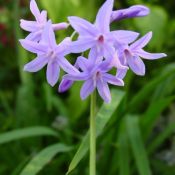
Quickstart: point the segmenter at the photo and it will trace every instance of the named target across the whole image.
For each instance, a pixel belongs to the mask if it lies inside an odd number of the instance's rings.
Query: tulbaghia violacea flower
[[[41,40],[39,43],[27,40],[28,39],[20,40],[21,45],[27,50],[33,53],[37,54],[37,58],[30,62],[24,66],[24,70],[30,72],[36,72],[43,68],[46,64],[47,66],[47,80],[50,85],[53,86],[57,83],[58,79],[59,79],[60,67],[65,71],[68,73],[73,74],[78,72],[78,70],[69,63],[64,56],[66,55],[69,49],[68,49],[71,39],[67,38],[64,40],[58,45],[57,45],[51,21],[48,21],[43,31]]]
[[[31,32],[27,37],[26,39],[33,41],[40,41],[42,33],[43,30],[47,22],[47,11],[44,10],[40,12],[36,3],[35,0],[31,0],[30,3],[30,9],[36,20],[37,21],[34,21],[20,20],[20,24],[21,28],[25,30],[26,31]],[[53,30],[61,30],[65,29],[69,26],[68,23],[62,22],[64,23],[53,24],[52,26]]]
[[[135,74],[143,76],[144,74],[145,76],[145,67],[144,63],[141,58],[147,59],[149,60],[153,60],[161,58],[168,56],[167,55],[163,53],[150,53],[143,50],[143,49],[148,43],[151,40],[152,36],[152,32],[150,32],[129,46],[128,45],[124,45],[123,48],[120,48],[123,54],[118,54],[122,57],[120,57],[122,63],[130,67],[130,68]],[[125,72],[125,70],[119,70],[119,72],[120,74]],[[120,76],[118,76],[122,78],[121,74]]]
[[[95,58],[94,58],[92,54],[90,54],[88,59],[87,59],[83,57],[82,56],[77,59],[77,63],[82,72],[72,75],[73,74],[68,74],[63,77],[63,83],[66,87],[66,83],[67,81],[69,87],[72,81],[85,81],[81,89],[80,95],[83,101],[85,99],[97,88],[97,90],[99,94],[106,103],[110,103],[111,99],[111,96],[109,88],[108,83],[113,85],[120,86],[124,86],[124,84],[123,80],[118,78],[115,76],[108,73],[111,69],[112,68],[111,66],[112,64],[108,61],[110,60],[99,62],[94,63]],[[59,91],[63,91],[63,86],[64,85],[60,84]]]
[[[96,19],[95,24],[91,24],[91,23],[81,18],[77,17],[68,17],[68,19],[71,25],[79,35],[79,37],[77,41],[72,42],[71,47],[71,52],[76,53],[84,52],[85,51],[89,49],[93,52],[97,52],[97,54],[106,58],[108,54],[113,55],[115,54],[115,50],[113,46],[113,43],[117,40],[123,43],[124,43],[128,44],[132,42],[137,38],[139,34],[135,32],[128,31],[122,30],[114,31],[110,32],[110,23],[113,6],[114,0],[107,0],[104,4],[100,9],[97,15]]]
[[[145,7],[147,6],[139,5],[135,5],[133,6],[132,6],[126,9],[118,10],[112,12],[111,17],[111,23],[115,21],[117,21],[128,18],[141,17],[147,16],[150,12],[149,8]]]

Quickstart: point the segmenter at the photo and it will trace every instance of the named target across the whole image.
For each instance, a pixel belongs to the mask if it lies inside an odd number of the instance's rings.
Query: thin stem
[[[95,118],[96,102],[96,92],[94,91],[91,96],[90,112],[90,175],[96,175],[96,125]]]

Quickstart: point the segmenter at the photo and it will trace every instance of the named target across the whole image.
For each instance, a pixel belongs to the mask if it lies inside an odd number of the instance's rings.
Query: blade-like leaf
[[[21,129],[15,130],[8,132],[0,134],[0,144],[2,144],[12,141],[28,137],[37,136],[48,135],[57,137],[59,135],[56,132],[49,128],[45,127],[37,126],[39,127],[32,127]]]
[[[21,175],[35,175],[48,163],[49,163],[56,154],[62,152],[67,152],[71,150],[71,148],[65,145],[61,144],[56,144],[51,146],[50,146],[46,148],[37,154],[26,166],[20,174]]]
[[[155,102],[151,104],[146,112],[143,116],[141,122],[142,128],[144,132],[143,135],[145,139],[148,138],[148,137],[152,130],[158,118],[163,111],[164,110],[170,105],[175,98],[173,95],[172,97],[170,97],[163,99],[158,100]]]
[[[158,138],[155,138],[153,142],[152,142],[148,148],[148,153],[150,154],[156,150],[154,149],[157,149],[170,135],[174,133],[175,129],[175,123],[172,123],[168,125],[163,131],[164,132],[160,132],[162,133],[156,137]]]
[[[112,102],[109,104],[103,104],[101,108],[97,114],[96,119],[96,131],[98,137],[102,132],[105,126],[120,103],[124,96],[124,92],[117,90],[113,90],[112,93]],[[89,148],[89,131],[85,136],[78,150],[74,156],[74,157],[70,164],[67,174],[68,174],[74,169],[85,155],[87,152]]]
[[[149,163],[146,151],[144,147],[144,143],[143,142],[142,137],[139,126],[139,121],[138,117],[134,116],[127,116],[126,119],[126,125],[128,133],[128,135],[131,145],[136,163],[137,167],[138,170],[140,175],[150,175],[152,174],[151,171],[149,164]]]

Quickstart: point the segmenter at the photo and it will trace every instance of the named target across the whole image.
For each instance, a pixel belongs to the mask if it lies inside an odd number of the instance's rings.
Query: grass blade
[[[136,165],[140,175],[150,175],[152,174],[151,171],[149,164],[149,163],[146,151],[144,147],[144,144],[142,140],[142,137],[139,126],[139,121],[138,117],[132,116],[127,116],[126,119],[126,125],[128,133],[128,136],[131,144],[131,148],[132,148],[136,163]]]
[[[124,92],[117,90],[113,90],[112,93],[112,100],[111,104],[103,104],[96,117],[96,128],[97,136],[99,136],[102,132],[105,126],[120,103],[124,96]],[[73,159],[70,164],[67,174],[68,174],[74,169],[75,169],[78,164],[85,155],[87,152],[89,148],[89,131],[85,136],[78,150],[74,156]]]
[[[21,129],[15,130],[8,132],[0,134],[0,144],[2,144],[16,140],[28,137],[37,136],[39,136],[48,135],[57,137],[59,135],[56,132],[49,128],[45,127],[37,126],[39,127],[32,127]]]
[[[27,165],[20,174],[21,175],[36,175],[47,163],[51,161],[54,156],[58,153],[63,152],[67,152],[71,150],[71,148],[65,145],[61,144],[57,144],[50,146],[46,148],[37,154]]]

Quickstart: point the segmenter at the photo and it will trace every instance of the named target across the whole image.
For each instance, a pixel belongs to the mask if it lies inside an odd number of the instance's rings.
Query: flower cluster
[[[25,65],[24,70],[30,72],[36,72],[43,68],[47,64],[47,71],[46,75],[48,83],[52,86],[56,84],[59,78],[60,68],[64,70],[67,74],[62,77],[62,80],[59,86],[59,92],[63,92],[69,89],[75,81],[84,81],[80,94],[82,99],[86,99],[96,88],[99,94],[105,102],[109,103],[111,100],[110,90],[108,84],[119,86],[124,86],[123,78],[124,78],[128,70],[131,69],[135,74],[143,76],[145,73],[145,65],[141,58],[153,60],[154,59],[158,59],[167,56],[163,53],[149,53],[143,50],[150,40],[152,36],[152,32],[147,33],[146,35],[138,39],[140,33],[126,30],[120,30],[110,31],[110,23],[127,18],[140,17],[145,16],[149,14],[149,10],[146,6],[136,5],[126,9],[113,11],[114,0],[107,0],[98,11],[96,19],[94,23],[90,23],[84,19],[74,16],[68,17],[68,23],[52,24],[51,20],[47,20],[47,12],[45,11],[40,12],[35,1],[36,0],[31,0],[30,6],[31,11],[35,17],[36,21],[31,21],[21,20],[21,27],[25,30],[31,33],[24,39],[20,41],[21,45],[27,50],[33,53],[37,54],[37,58]],[[73,42],[71,37],[67,37],[59,44],[56,43],[54,31],[62,29],[66,29],[70,25],[78,35],[78,39]],[[88,58],[81,56],[77,58],[75,65],[71,65],[65,57],[67,55],[71,53],[82,53],[88,50],[89,54]],[[111,69],[113,69],[117,72],[115,74],[111,74]]]

